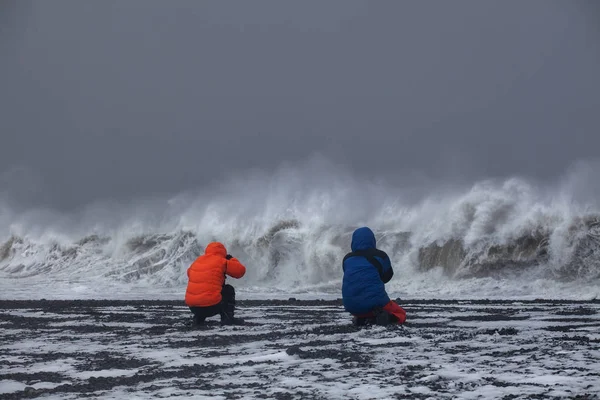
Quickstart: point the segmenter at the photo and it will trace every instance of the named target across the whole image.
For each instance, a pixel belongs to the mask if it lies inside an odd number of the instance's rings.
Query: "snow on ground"
[[[224,399],[251,398],[280,399],[497,399],[566,398],[597,399],[600,392],[600,302],[538,301],[406,301],[402,303],[408,311],[408,323],[402,326],[354,328],[339,301],[317,301],[247,300],[239,303],[238,315],[246,319],[247,325],[221,327],[217,316],[204,327],[192,327],[190,311],[178,301],[0,301],[0,396],[4,399],[36,398],[75,399],[86,397],[105,399],[189,398]]]

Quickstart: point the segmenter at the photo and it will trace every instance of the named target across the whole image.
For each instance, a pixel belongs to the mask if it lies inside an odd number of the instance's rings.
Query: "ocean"
[[[100,202],[69,212],[41,208],[21,210],[4,202],[0,207],[0,299],[89,299],[181,299],[187,282],[186,269],[210,241],[219,241],[247,266],[247,274],[240,280],[229,279],[241,298],[336,298],[341,296],[341,260],[350,249],[350,236],[356,227],[369,226],[376,234],[377,246],[389,254],[396,275],[386,286],[391,297],[457,299],[595,299],[600,293],[600,211],[592,196],[578,196],[584,183],[575,174],[554,185],[541,186],[521,178],[481,181],[468,185],[423,190],[354,177],[339,171],[325,171],[317,162],[302,169],[282,168],[272,175],[254,172],[193,192],[121,203]]]

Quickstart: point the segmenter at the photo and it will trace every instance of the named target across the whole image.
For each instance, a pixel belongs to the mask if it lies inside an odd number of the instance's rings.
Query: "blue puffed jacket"
[[[342,293],[343,303],[346,311],[356,315],[371,312],[374,308],[385,306],[390,300],[385,288],[384,284],[390,281],[393,275],[393,270],[390,259],[386,253],[376,248],[376,239],[371,229],[367,227],[357,228],[353,233],[351,245],[352,252],[345,256],[343,262],[343,276]]]

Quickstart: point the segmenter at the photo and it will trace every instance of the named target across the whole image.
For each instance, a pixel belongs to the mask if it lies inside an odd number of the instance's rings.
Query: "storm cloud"
[[[597,157],[600,140],[600,8],[592,1],[511,0],[501,1],[262,1],[140,1],[17,0],[0,2],[0,165],[1,191],[25,203],[67,209],[101,199],[125,200],[198,188],[252,169],[273,170],[284,162],[301,162],[316,153],[367,179],[387,179],[391,182],[403,175],[435,180],[470,180],[518,175],[538,180],[554,179],[577,161]]]

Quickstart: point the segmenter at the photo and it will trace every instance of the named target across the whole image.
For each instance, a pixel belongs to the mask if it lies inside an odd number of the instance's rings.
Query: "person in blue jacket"
[[[343,259],[343,273],[342,296],[345,309],[354,316],[353,323],[358,326],[374,323],[380,325],[386,325],[390,323],[404,323],[406,319],[406,313],[404,309],[390,299],[385,289],[385,283],[389,282],[394,274],[390,259],[386,253],[376,248],[376,241],[373,231],[367,227],[362,227],[355,230],[352,235],[351,250]]]

